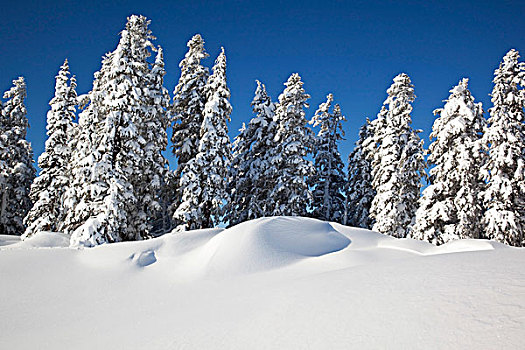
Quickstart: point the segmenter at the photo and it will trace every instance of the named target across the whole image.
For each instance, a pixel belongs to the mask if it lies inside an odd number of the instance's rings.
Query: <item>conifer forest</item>
[[[20,76],[0,100],[0,235],[21,235],[23,240],[49,231],[67,234],[73,247],[149,239],[174,230],[178,232],[233,225],[257,218],[275,216],[301,216],[368,229],[390,236],[423,240],[439,245],[455,240],[468,238],[493,240],[514,246],[525,246],[525,64],[515,49],[506,52],[494,73],[490,106],[482,106],[469,91],[469,79],[461,76],[445,102],[436,101],[435,119],[427,148],[411,121],[416,88],[406,73],[394,77],[375,118],[368,119],[356,133],[359,137],[348,159],[343,159],[338,149],[344,137],[345,116],[353,112],[343,110],[332,93],[318,106],[309,106],[310,97],[299,74],[291,73],[277,99],[270,97],[263,82],[254,81],[253,114],[232,141],[228,135],[232,107],[227,77],[227,47],[210,59],[202,36],[196,33],[187,43],[187,53],[180,63],[180,77],[172,93],[164,87],[165,67],[163,49],[156,44],[147,17],[132,14],[121,32],[116,49],[104,55],[89,93],[77,94],[77,80],[66,59],[56,75],[53,98],[49,102],[46,149],[38,158],[38,176],[34,164],[31,144],[27,140],[26,80]],[[165,152],[172,152],[176,160],[169,165]],[[211,69],[205,65],[215,59]]]

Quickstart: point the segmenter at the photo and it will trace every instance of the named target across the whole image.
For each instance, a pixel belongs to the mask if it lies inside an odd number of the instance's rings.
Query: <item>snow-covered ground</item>
[[[153,240],[115,244],[80,250],[67,248],[68,238],[58,234],[42,234],[24,242],[9,236],[0,236],[0,349],[381,349],[522,349],[525,333],[525,249],[513,248],[487,241],[460,240],[440,247],[414,240],[399,240],[369,231],[303,218],[276,217],[259,219],[228,229],[213,229],[165,235]]]

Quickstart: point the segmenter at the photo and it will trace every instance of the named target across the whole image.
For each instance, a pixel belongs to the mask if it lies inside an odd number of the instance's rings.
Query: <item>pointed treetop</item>
[[[258,104],[263,103],[269,100],[269,97],[266,90],[265,85],[258,80],[256,80],[257,86],[255,92],[254,97],[251,104],[253,106]]]
[[[326,102],[320,104],[312,119],[309,123],[314,125],[312,126],[315,127],[323,123],[323,121],[329,118],[328,114],[333,101],[333,93],[332,95],[331,93],[327,95],[327,98]]]
[[[443,102],[446,102],[445,107],[434,110],[434,115],[439,115],[439,116],[434,123],[430,137],[431,140],[437,137],[438,133],[444,134],[449,133],[456,134],[465,132],[465,129],[470,127],[470,122],[466,121],[474,121],[476,127],[482,127],[479,124],[479,116],[482,116],[483,110],[481,102],[477,103],[474,103],[474,99],[468,89],[469,78],[464,78],[459,81],[460,82],[449,91],[451,95]],[[455,119],[455,122],[451,123],[450,119]]]
[[[187,46],[190,50],[200,49],[200,51],[204,51],[204,41],[201,35],[200,34],[196,34],[188,41]]]
[[[69,63],[67,58],[66,57],[63,64],[60,68],[62,72],[63,71],[66,77],[70,75]],[[75,90],[77,86],[76,80],[76,76],[74,74],[70,79],[70,89]],[[75,91],[75,95],[76,97],[76,93]]]
[[[297,73],[292,73],[288,79],[287,82],[284,83],[285,86],[288,86],[298,84],[301,86],[304,84],[301,80],[301,78],[299,74]]]
[[[506,72],[515,72],[519,77],[518,81],[509,81],[509,83],[521,83],[523,79],[525,63],[521,62],[517,62],[520,57],[518,50],[512,49],[507,52],[503,58],[503,60],[500,64],[498,69],[494,71],[495,78],[493,82],[496,83],[498,77]]]
[[[473,99],[468,89],[468,85],[469,79],[467,78],[462,78],[458,83],[458,84],[449,90],[450,96],[443,102],[449,102],[454,99],[458,99],[462,101],[462,103],[473,103]],[[444,108],[434,110],[434,115],[440,114],[444,109],[449,108],[457,109],[458,108],[457,104],[445,104]],[[481,102],[475,105],[481,106]],[[451,114],[457,111],[450,111]],[[469,115],[468,111],[465,115]],[[470,98],[470,102],[468,101]]]
[[[310,106],[305,101],[310,98],[310,95],[306,93],[302,86],[304,84],[301,80],[301,78],[298,73],[293,73],[284,84],[286,87],[284,91],[280,94],[279,99],[281,103],[285,100],[294,96],[293,99],[298,99],[305,109]],[[300,114],[304,115],[304,111]]]
[[[60,68],[62,69],[60,70],[69,71],[69,67],[68,60],[66,57],[63,64]]]
[[[12,123],[16,124],[22,127],[22,137],[25,138],[26,134],[26,128],[29,126],[28,121],[26,116],[27,112],[24,102],[25,98],[27,97],[27,93],[25,80],[22,76],[17,79],[13,81],[13,86],[9,90],[4,93],[3,98],[5,99],[9,99],[4,105],[3,113],[10,119]]]
[[[385,100],[384,105],[393,103],[398,100],[401,100],[403,103],[412,102],[415,100],[414,90],[414,86],[411,81],[408,75],[404,73],[401,73],[395,77],[392,84],[388,90],[387,89],[388,98]]]
[[[187,46],[189,49],[185,56],[185,58],[180,62],[179,67],[182,68],[185,66],[193,65],[196,64],[196,65],[200,64],[200,60],[209,57],[209,54],[205,50],[204,45],[204,41],[200,34],[196,34],[188,41]]]
[[[268,94],[264,83],[263,83],[256,79],[257,86],[255,90],[254,97],[251,103],[253,110],[256,114],[264,111],[266,115],[273,115],[276,108],[276,104],[272,102],[271,98]],[[272,119],[273,117],[269,118]]]
[[[464,78],[459,81],[458,85],[455,86],[450,90],[449,91],[452,95],[457,96],[462,95],[468,88],[468,84],[469,80],[468,78]]]
[[[333,95],[334,94],[330,93],[327,95],[327,99],[326,102],[320,104],[318,111],[323,112],[328,112],[328,111],[332,104],[333,100]]]
[[[26,96],[26,85],[25,80],[23,76],[20,76],[19,78],[12,81],[13,85],[13,87],[9,90],[4,93],[3,98],[7,99],[15,96],[19,98],[24,99]]]
[[[114,53],[118,53],[125,48],[127,48],[131,51],[131,55],[141,57],[145,54],[148,58],[150,56],[150,52],[145,53],[146,48],[150,48],[151,50],[155,50],[154,45],[149,41],[157,39],[151,35],[151,30],[148,29],[148,25],[152,22],[144,16],[140,15],[132,15],[127,18],[127,22],[124,30],[121,31],[119,43]],[[119,66],[123,63],[119,62],[122,54],[115,54],[113,58],[115,66]]]
[[[274,104],[271,101],[271,99],[266,90],[265,85],[258,80],[256,80],[257,86],[255,92],[254,97],[251,104],[255,113],[257,113],[263,109],[266,109],[267,114],[272,113],[275,108]],[[270,110],[267,109],[270,108]]]
[[[228,98],[229,96],[229,90],[226,85],[226,58],[224,48],[221,48],[221,52],[216,59],[213,67],[212,68],[213,73],[208,80],[208,89],[217,89],[219,85],[223,85],[223,86],[227,91]]]
[[[164,69],[165,66],[163,54],[163,50],[161,46],[157,46],[159,47],[155,49],[156,53],[155,61],[151,69],[151,73],[154,74],[159,74],[163,77],[166,73]]]
[[[517,62],[520,57],[518,50],[512,49],[503,57],[503,60],[495,71],[494,73],[495,77],[494,77],[493,81],[496,85],[491,95],[493,98],[493,103],[495,102],[494,99],[496,94],[494,90],[497,90],[496,86],[502,83],[512,85],[511,89],[516,90],[516,85],[525,85],[525,63],[521,62]]]
[[[155,50],[157,51],[155,62],[155,65],[162,65],[163,67],[164,63],[163,50],[161,46],[157,46],[159,47]]]
[[[127,18],[126,29],[124,30],[131,32],[144,32],[148,35],[152,34],[150,33],[152,32],[148,29],[148,25],[152,22],[145,17],[146,16],[140,15],[132,15],[128,17]]]
[[[220,67],[221,70],[225,70],[226,66],[226,59],[224,47],[221,47],[221,51],[217,58],[216,57],[214,68],[213,66],[213,70],[214,74]]]
[[[515,49],[510,49],[505,55],[503,58],[503,63],[506,64],[517,62],[520,56],[518,51]]]
[[[55,86],[55,90],[63,88],[58,83],[58,81],[64,82],[62,83],[65,85],[67,81],[70,74],[68,62],[68,59],[66,58],[61,66],[57,76],[55,78],[57,83]]]
[[[66,99],[68,102],[68,108],[70,108],[74,111],[75,107],[72,104],[78,105],[78,97],[76,91],[77,85],[75,75],[69,78],[70,72],[67,58],[66,58],[58,73],[55,78],[55,95],[48,104],[52,106],[57,103],[57,105],[51,109],[57,108],[60,109],[64,106],[62,104]],[[71,120],[75,120],[75,113],[73,112],[69,115],[71,116]],[[55,122],[51,122],[48,120],[48,127],[55,124]],[[48,118],[55,116],[55,114],[48,115]]]
[[[411,81],[409,77],[406,73],[401,73],[394,77],[393,81],[396,83],[405,85],[410,84],[411,84]]]
[[[219,103],[219,98],[222,98],[223,107],[225,112],[226,120],[231,122],[230,116],[232,109],[230,102],[229,104],[230,92],[226,82],[226,58],[224,48],[221,46],[221,52],[218,56],[212,69],[213,73],[209,78],[207,83],[208,95],[208,102],[206,103],[205,114],[208,108]]]

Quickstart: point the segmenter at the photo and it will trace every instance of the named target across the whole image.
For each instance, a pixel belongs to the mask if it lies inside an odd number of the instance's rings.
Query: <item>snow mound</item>
[[[5,246],[6,246],[21,242],[20,241],[20,237],[19,236],[7,235],[0,235],[0,247]]]
[[[206,274],[215,274],[226,275],[250,273],[271,270],[289,265],[307,258],[318,257],[341,250],[350,244],[350,239],[337,231],[328,223],[309,218],[287,217],[273,217],[254,220],[237,225],[221,232],[212,238],[200,249],[187,258],[203,261]]]
[[[18,249],[41,248],[54,248],[69,247],[70,239],[68,235],[60,233],[54,232],[39,232],[39,233],[23,241],[21,241],[19,236],[13,236],[9,239],[5,239],[4,237],[10,237],[8,236],[4,236],[0,237],[0,246],[3,246],[2,249]]]
[[[509,248],[510,247],[497,242],[485,240],[464,239],[460,240],[451,241],[441,246],[436,247],[435,252],[439,254],[452,253],[469,252],[476,251],[480,251]]]

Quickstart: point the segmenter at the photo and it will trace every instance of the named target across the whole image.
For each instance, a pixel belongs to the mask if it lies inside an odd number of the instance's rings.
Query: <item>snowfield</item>
[[[64,234],[43,233],[23,242],[11,236],[0,236],[0,349],[377,349],[522,349],[525,332],[525,249],[508,247],[491,241],[463,240],[436,247],[424,242],[405,239],[399,240],[373,232],[305,218],[276,217],[258,219],[227,229],[214,229],[168,234],[152,240],[105,245],[89,249],[71,249]]]

